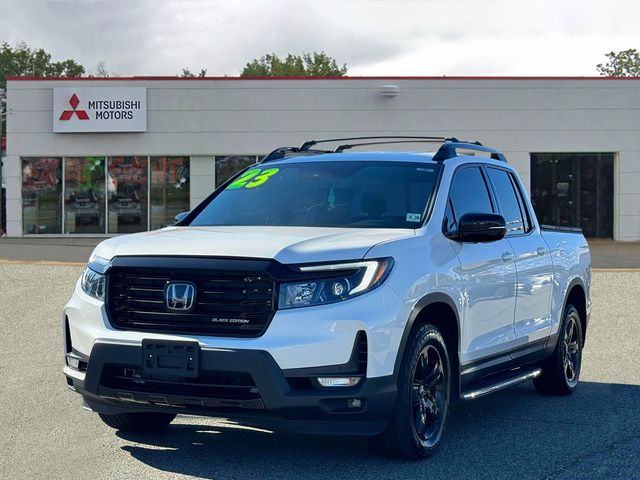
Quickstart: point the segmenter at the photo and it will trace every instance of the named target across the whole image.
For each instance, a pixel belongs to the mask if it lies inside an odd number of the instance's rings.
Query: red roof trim
[[[200,80],[217,81],[241,81],[264,80],[380,80],[521,80],[525,81],[530,80],[640,80],[640,77],[617,77],[595,76],[365,76],[359,77],[355,76],[339,77],[197,77],[189,78],[170,76],[142,76],[120,77],[32,77],[9,76],[5,80],[12,81],[177,81],[196,81]]]

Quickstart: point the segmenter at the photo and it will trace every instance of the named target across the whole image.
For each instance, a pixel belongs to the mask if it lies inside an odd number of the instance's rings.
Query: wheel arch
[[[460,321],[457,306],[453,299],[444,293],[435,292],[422,297],[415,305],[412,310],[402,336],[394,367],[394,376],[398,375],[408,341],[414,331],[427,322],[437,327],[443,336],[449,352],[452,372],[452,399],[457,398],[460,390],[459,371],[460,327]]]
[[[586,292],[583,281],[579,277],[575,277],[569,284],[566,291],[562,313],[566,309],[567,305],[571,304],[575,306],[580,316],[580,321],[582,329],[583,339],[583,346],[586,338],[588,320],[587,315],[587,305]]]

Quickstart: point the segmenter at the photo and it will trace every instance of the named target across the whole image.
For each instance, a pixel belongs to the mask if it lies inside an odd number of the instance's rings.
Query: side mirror
[[[507,232],[505,219],[502,215],[490,213],[466,213],[459,219],[457,229],[446,234],[447,237],[453,240],[463,242],[488,242],[500,240],[505,236]]]
[[[177,225],[188,216],[190,212],[188,211],[186,212],[182,212],[178,214],[174,217],[174,225]]]

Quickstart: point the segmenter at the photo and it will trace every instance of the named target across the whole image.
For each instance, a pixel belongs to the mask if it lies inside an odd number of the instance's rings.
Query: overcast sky
[[[98,61],[106,62],[108,70],[121,76],[138,75],[176,75],[185,66],[196,72],[204,67],[210,76],[239,74],[247,61],[269,52],[281,54],[323,50],[349,67],[349,75],[386,75],[393,76],[430,75],[569,75],[588,76],[596,74],[595,65],[603,61],[606,52],[640,47],[640,0],[424,0],[420,1],[350,0],[193,0],[52,1],[0,0],[0,40],[13,44],[22,41],[50,52],[56,60],[73,58],[93,72]]]

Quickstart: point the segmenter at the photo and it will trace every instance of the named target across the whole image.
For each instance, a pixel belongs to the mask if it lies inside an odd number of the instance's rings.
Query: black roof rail
[[[347,144],[341,145],[335,149],[334,153],[340,153],[345,150],[350,149],[354,147],[375,145],[390,144],[416,143],[441,143],[441,140],[391,140],[389,141],[371,142],[367,142],[352,144]]]
[[[433,161],[440,162],[445,161],[445,160],[458,157],[457,150],[460,149],[476,151],[487,152],[491,154],[490,157],[493,159],[508,163],[506,158],[502,152],[483,145],[479,142],[468,142],[460,141],[455,138],[450,138],[445,141],[433,157]]]
[[[265,163],[267,162],[282,159],[287,157],[287,153],[293,153],[292,157],[293,156],[304,156],[325,153],[333,153],[333,151],[327,150],[308,150],[302,151],[297,147],[280,147],[275,149],[260,160],[259,163]]]
[[[353,147],[375,145],[409,143],[442,143],[438,151],[434,154],[433,161],[439,162],[458,157],[457,149],[488,152],[492,159],[508,163],[504,154],[497,150],[485,146],[478,142],[461,141],[454,137],[449,138],[441,137],[415,136],[399,136],[374,136],[352,137],[305,141],[300,147],[281,147],[277,148],[264,157],[259,163],[263,163],[286,158],[288,153],[292,157],[331,153],[340,153]],[[376,140],[374,141],[340,145],[334,150],[310,149],[316,145],[322,143],[337,142],[351,140]]]
[[[339,142],[343,141],[360,140],[382,140],[386,139],[419,140],[426,142],[443,142],[447,139],[444,137],[418,136],[393,135],[389,136],[370,136],[354,137],[340,138],[317,140],[312,140],[304,142],[300,148],[299,146],[299,151],[308,151],[311,147],[321,143]],[[378,142],[378,144],[392,143],[390,142]],[[414,142],[406,142],[410,144]]]

